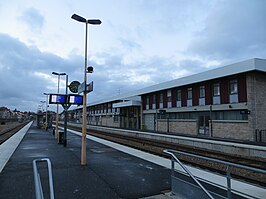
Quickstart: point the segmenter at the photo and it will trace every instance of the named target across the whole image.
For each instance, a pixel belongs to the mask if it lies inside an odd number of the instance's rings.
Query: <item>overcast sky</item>
[[[123,93],[221,66],[253,58],[266,58],[266,0],[133,0],[34,0],[0,0],[0,106],[5,106],[13,110],[17,109],[21,111],[37,111],[40,101],[47,100],[43,93],[57,93],[57,78],[51,72],[66,72],[69,76],[69,82],[76,80],[82,82],[84,66],[84,45],[85,25],[71,19],[71,15],[75,13],[89,19],[100,19],[103,23],[99,26],[89,26],[88,55],[88,65],[94,66],[94,73],[89,75],[88,81],[94,81],[94,91],[88,95],[88,103],[93,102]],[[61,77],[60,93],[65,93],[65,77]],[[54,110],[56,105],[50,105],[50,109]]]

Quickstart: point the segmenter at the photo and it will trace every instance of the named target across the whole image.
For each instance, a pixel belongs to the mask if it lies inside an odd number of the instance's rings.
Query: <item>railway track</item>
[[[121,135],[112,133],[108,133],[100,131],[93,130],[89,129],[91,130],[87,130],[87,134],[115,142],[121,144],[144,151],[170,159],[171,158],[162,151],[165,149],[171,149],[178,150],[194,154],[218,159],[226,161],[251,167],[261,169],[266,169],[266,161],[262,159],[251,159],[240,157],[230,155],[213,151],[206,150],[199,148],[176,144],[162,141],[158,141],[138,138],[139,137]],[[178,158],[183,162],[192,166],[197,167],[215,172],[220,173],[224,175],[226,170],[226,166],[216,163],[212,163],[201,159],[189,157],[184,155],[179,155]],[[262,174],[256,173],[242,169],[236,168],[232,168],[232,176],[235,178],[260,185],[266,188],[266,175]],[[69,125],[68,128],[77,131],[81,131],[81,127],[78,127]]]
[[[11,126],[7,127],[1,131],[0,132],[0,146],[3,143],[16,133],[28,123],[25,122],[23,123],[18,123]]]

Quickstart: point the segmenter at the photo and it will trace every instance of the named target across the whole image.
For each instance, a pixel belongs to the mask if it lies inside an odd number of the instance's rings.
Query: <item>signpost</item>
[[[60,104],[63,106],[65,113],[65,118],[64,138],[64,146],[66,146],[67,137],[66,139],[67,131],[67,111],[70,107],[72,105],[82,105],[83,103],[83,97],[85,101],[86,100],[84,97],[84,96],[78,94],[85,92],[84,93],[84,94],[86,98],[86,94],[92,91],[93,91],[93,81],[88,84],[87,85],[85,80],[83,83],[81,83],[77,81],[72,81],[69,86],[66,86],[66,94],[49,94],[49,104]],[[77,94],[67,94],[67,87],[69,87],[70,91],[73,93],[79,93]],[[92,67],[88,67],[88,71],[90,74],[93,70],[93,68]],[[58,143],[62,143],[60,142],[61,137],[60,138]]]
[[[81,83],[78,87],[78,92],[79,94],[85,91],[87,92],[85,93],[88,93],[92,91],[93,91],[93,81],[91,82],[85,86],[85,82]]]
[[[87,83],[86,89],[87,94],[88,93],[92,91],[93,91],[93,81],[91,82],[88,84]]]
[[[63,141],[64,142],[64,146],[66,146],[67,142],[66,143],[67,139],[67,111],[70,107],[72,105],[82,105],[83,100],[83,96],[75,94],[49,94],[49,104],[60,104],[63,106],[65,113],[64,135],[63,133],[64,137],[65,138],[60,137],[63,135],[59,134],[58,144],[59,143],[60,145]],[[62,140],[63,138],[64,140],[64,141]]]
[[[79,94],[85,91],[85,82],[81,83],[78,87],[78,94]]]

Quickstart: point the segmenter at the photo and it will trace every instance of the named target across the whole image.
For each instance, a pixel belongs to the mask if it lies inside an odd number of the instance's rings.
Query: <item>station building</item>
[[[102,126],[164,132],[174,134],[192,136],[198,137],[203,136],[214,138],[247,141],[266,141],[266,60],[255,58],[252,59],[218,68],[204,72],[181,78],[155,85],[131,92],[89,104],[87,108],[88,124]],[[82,108],[76,109],[72,112],[72,117],[81,120],[82,114]]]

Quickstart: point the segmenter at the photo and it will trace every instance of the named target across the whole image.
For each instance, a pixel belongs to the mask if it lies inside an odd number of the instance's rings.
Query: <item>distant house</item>
[[[13,117],[13,113],[6,107],[0,107],[0,119],[9,119]]]
[[[22,120],[26,119],[27,115],[21,112],[16,111],[15,113],[17,121],[18,120],[19,121],[24,121]]]

